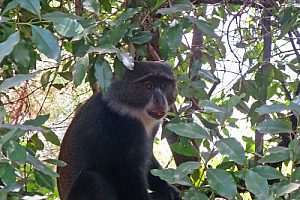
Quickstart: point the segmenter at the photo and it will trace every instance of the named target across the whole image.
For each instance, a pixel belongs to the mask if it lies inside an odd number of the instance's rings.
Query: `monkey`
[[[67,167],[58,167],[57,171],[60,176],[57,180],[59,195],[62,200],[150,200],[149,189],[160,196],[159,200],[180,200],[179,190],[149,172],[153,169],[162,168],[152,153],[154,137],[162,121],[166,117],[169,107],[174,104],[177,94],[177,85],[170,65],[164,62],[146,61],[134,61],[134,70],[126,69],[122,79],[113,82],[105,94],[99,93],[94,94],[79,108],[67,130],[63,138],[58,159],[67,163]]]

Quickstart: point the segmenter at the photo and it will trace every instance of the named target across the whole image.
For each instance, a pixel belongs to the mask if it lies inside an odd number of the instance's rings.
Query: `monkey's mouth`
[[[148,116],[149,114],[152,118],[159,119],[163,118],[165,116],[166,112],[162,110],[147,110]]]

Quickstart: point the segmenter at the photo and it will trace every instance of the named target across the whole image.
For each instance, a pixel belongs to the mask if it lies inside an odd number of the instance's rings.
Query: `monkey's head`
[[[168,64],[160,62],[144,62],[134,61],[134,70],[127,70],[124,75],[123,79],[112,84],[105,98],[108,102],[111,108],[118,112],[140,118],[144,118],[144,120],[155,121],[160,120],[165,117],[170,106],[175,102],[177,94],[177,88],[176,81],[170,66]]]

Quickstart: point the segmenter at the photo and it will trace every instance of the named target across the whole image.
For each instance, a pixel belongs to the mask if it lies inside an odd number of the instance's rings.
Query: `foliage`
[[[0,0],[0,35],[1,97],[0,116],[1,120],[0,139],[1,156],[0,167],[1,188],[0,193],[1,199],[12,198],[16,199],[33,195],[48,199],[57,197],[54,180],[57,175],[53,170],[53,166],[66,164],[54,159],[40,159],[42,153],[48,142],[59,146],[59,137],[45,124],[50,117],[43,109],[50,93],[62,94],[70,88],[75,89],[87,82],[93,90],[105,92],[113,79],[117,79],[122,75],[124,68],[133,69],[133,59],[164,60],[170,62],[173,67],[178,80],[179,96],[173,111],[169,116],[169,123],[164,127],[163,137],[168,139],[172,151],[177,154],[175,161],[178,165],[177,169],[153,170],[153,174],[181,188],[181,194],[186,199],[214,199],[221,196],[230,199],[300,199],[300,164],[299,118],[300,114],[299,51],[299,4],[287,1],[265,1],[261,3],[250,2],[240,5],[230,1],[209,5],[210,1],[190,1],[185,0],[163,1],[126,1],[104,0],[59,1],[47,0]],[[39,109],[32,112],[24,100],[30,98],[27,85],[38,87],[34,92],[41,90],[45,91],[45,98],[39,105]],[[190,161],[180,162],[180,156]],[[173,136],[177,139],[172,142],[169,138]]]

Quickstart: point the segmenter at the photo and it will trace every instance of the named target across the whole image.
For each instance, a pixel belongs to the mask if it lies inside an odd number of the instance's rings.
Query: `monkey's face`
[[[176,98],[177,92],[175,81],[168,80],[158,76],[157,77],[153,76],[155,77],[149,77],[148,79],[144,80],[134,83],[135,85],[134,87],[138,88],[141,92],[139,95],[144,104],[144,108],[148,116],[157,120],[159,120],[165,117],[170,105],[173,104]]]

